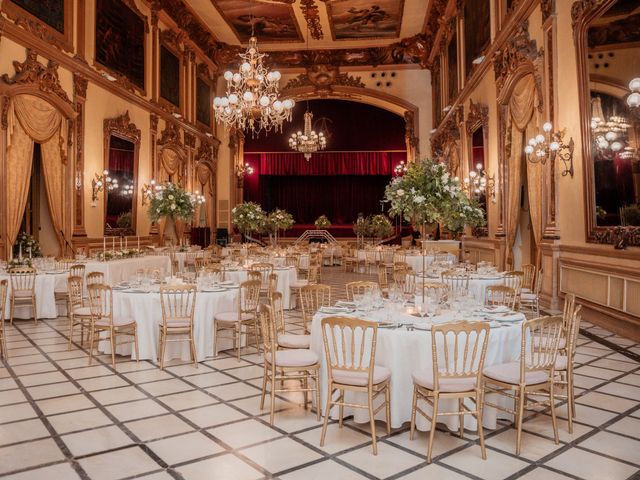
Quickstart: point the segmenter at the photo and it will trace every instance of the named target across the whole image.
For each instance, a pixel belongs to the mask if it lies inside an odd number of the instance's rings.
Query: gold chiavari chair
[[[302,288],[309,285],[313,285],[319,283],[319,278],[320,266],[315,264],[309,266],[307,273],[307,278],[299,278],[294,281],[290,283],[290,290],[291,294],[295,296],[295,303],[297,309]]]
[[[86,278],[86,282],[87,288],[91,285],[98,284],[104,284],[104,273],[102,272],[91,272],[87,274]]]
[[[268,284],[267,295],[269,299],[271,298],[272,294],[276,292],[277,290],[278,279],[278,275],[275,273],[271,273],[268,278]]]
[[[394,265],[397,263],[406,263],[406,251],[402,250],[396,250],[394,253],[393,261]]]
[[[567,406],[568,429],[569,433],[573,433],[573,420],[576,415],[574,377],[574,368],[575,356],[581,320],[581,310],[582,306],[578,305],[573,312],[573,318],[567,338],[568,340],[566,347],[562,355],[557,355],[555,366],[555,371],[556,377],[554,381],[556,385],[566,388],[566,395],[556,393],[555,396],[559,398],[566,398]]]
[[[360,295],[375,292],[379,292],[379,286],[376,282],[366,281],[354,281],[346,284],[346,292],[348,301],[353,301],[355,295]]]
[[[413,297],[417,291],[416,276],[413,271],[405,271],[403,275],[401,271],[395,272],[394,276],[395,282],[394,282],[396,290],[402,293],[406,297]]]
[[[18,267],[9,270],[11,286],[10,299],[10,324],[13,325],[14,313],[15,306],[31,306],[35,324],[37,324],[37,313],[35,285],[37,275],[35,269],[28,267]]]
[[[196,259],[204,259],[203,252],[200,251],[196,252],[186,252],[184,263],[184,271],[196,271],[197,268]]]
[[[262,286],[262,273],[258,271],[248,271],[247,274],[247,280],[250,281],[258,281]]]
[[[356,272],[359,266],[357,255],[357,251],[350,247],[346,247],[343,252],[343,257],[342,261],[343,267],[345,272]]]
[[[160,288],[160,295],[162,311],[162,322],[159,326],[160,331],[159,344],[159,349],[160,369],[164,370],[164,361],[166,344],[169,342],[181,342],[188,341],[190,345],[190,350],[193,364],[197,369],[198,365],[194,337],[194,314],[197,294],[195,285],[186,285],[182,286],[165,286]],[[182,337],[174,340],[168,340],[173,335]]]
[[[308,334],[299,334],[287,333],[285,324],[283,304],[283,296],[281,292],[274,292],[271,297],[270,304],[274,318],[276,329],[278,347],[287,349],[292,348],[310,348],[310,340],[311,336]]]
[[[300,299],[302,307],[303,326],[305,333],[309,333],[309,329],[308,326],[316,312],[322,307],[327,307],[331,305],[331,289],[330,285],[316,284],[304,286],[300,290]]]
[[[425,297],[426,296],[435,300],[438,302],[442,302],[446,301],[450,293],[450,289],[448,285],[441,283],[429,282],[425,282],[424,285],[421,284],[417,286],[416,291],[416,295],[421,295],[424,288]]]
[[[393,268],[395,260],[395,250],[391,248],[383,248],[380,255],[380,264],[388,268]]]
[[[486,287],[485,292],[485,305],[490,306],[507,306],[511,311],[515,309],[517,301],[516,293],[513,288],[503,285],[491,285]]]
[[[526,310],[534,312],[538,317],[540,310],[539,301],[542,284],[543,276],[543,271],[542,269],[537,272],[533,290],[529,292],[524,291],[524,287],[520,297],[520,306],[521,310]]]
[[[139,356],[137,330],[137,325],[134,319],[114,319],[113,314],[113,305],[112,290],[110,286],[102,284],[93,284],[88,287],[89,291],[89,300],[91,315],[90,342],[89,343],[89,365],[92,364],[94,346],[101,340],[109,340],[111,348],[112,364],[115,371],[116,367],[116,361],[115,359],[118,336],[125,336],[132,337],[132,340],[119,343],[133,343],[135,349],[136,361],[139,362]],[[107,333],[109,337],[100,338],[100,334],[104,332]]]
[[[5,308],[8,289],[8,280],[0,280],[0,358],[7,360],[8,358],[8,351],[7,347],[5,330],[4,326],[5,322]]]
[[[214,275],[214,281],[220,282],[224,281],[225,273],[224,269],[220,263],[212,263],[208,265],[204,268],[205,273],[210,273]]]
[[[241,283],[238,298],[237,310],[219,313],[214,316],[214,356],[218,356],[218,340],[223,332],[231,334],[221,338],[229,338],[233,340],[233,347],[236,351],[238,361],[240,361],[241,351],[241,337],[243,333],[243,327],[247,328],[252,327],[254,331],[256,343],[256,347],[259,352],[258,322],[256,318],[260,295],[260,281],[251,280]]]
[[[287,267],[291,267],[295,268],[297,274],[300,264],[300,256],[298,255],[286,255],[284,265]]]
[[[514,289],[516,293],[517,298],[519,299],[521,294],[522,288],[523,272],[519,271],[506,272],[503,278],[504,285],[508,286]],[[519,308],[519,304],[517,304],[516,307]]]
[[[457,295],[459,291],[464,290],[468,290],[470,276],[467,274],[459,274],[455,272],[451,271],[446,271],[441,274],[441,279],[443,283],[449,286],[450,291],[453,295]]]
[[[536,277],[536,271],[537,269],[535,265],[531,264],[526,264],[522,266],[522,271],[523,275],[521,288],[522,292],[531,292],[534,288],[534,284]]]
[[[378,283],[379,289],[383,296],[387,297],[389,292],[389,269],[383,265],[378,265]]]
[[[70,276],[67,280],[68,311],[69,325],[69,335],[68,350],[71,350],[73,339],[74,326],[79,325],[81,329],[81,334],[80,341],[81,347],[84,343],[84,332],[86,327],[88,333],[91,328],[91,311],[89,306],[84,304],[84,282],[82,277],[78,276]]]
[[[499,394],[515,400],[515,410],[499,405],[484,401],[486,405],[505,411],[515,416],[516,434],[516,455],[520,455],[521,448],[522,426],[525,409],[548,405],[551,413],[555,444],[559,443],[555,405],[555,365],[559,341],[562,334],[562,316],[557,316],[539,318],[525,321],[522,325],[520,360],[514,362],[493,365],[486,368],[483,373],[483,382],[485,386],[485,394]],[[538,395],[545,392],[548,396],[547,400],[533,401],[531,395]]]
[[[269,288],[269,277],[273,272],[273,264],[262,262],[251,264],[250,271],[259,272],[261,275],[261,290],[263,293],[267,293]]]
[[[342,428],[344,407],[368,408],[373,449],[373,454],[377,456],[377,443],[375,417],[380,410],[385,408],[387,433],[390,434],[390,381],[391,373],[389,369],[375,364],[375,358],[377,339],[377,323],[369,321],[343,317],[327,317],[321,320],[321,328],[327,366],[328,387],[320,445],[324,446],[326,433],[331,407],[336,404],[339,408],[339,428]],[[346,402],[345,395],[346,391],[366,393],[368,400],[366,404]],[[373,403],[380,394],[384,395],[384,402],[375,409]],[[333,399],[335,391],[340,391],[336,400]]]
[[[319,375],[320,363],[318,356],[312,351],[308,349],[292,349],[278,350],[278,337],[271,307],[261,304],[259,316],[264,350],[264,367],[262,391],[260,407],[263,410],[267,386],[269,384],[270,400],[270,424],[273,425],[275,408],[275,395],[279,392],[302,392],[304,396],[304,408],[306,409],[309,403],[308,393],[315,392],[317,421],[320,417]],[[291,388],[288,384],[292,380],[300,381],[300,386]],[[309,384],[310,377],[314,384],[313,389]],[[275,387],[280,382],[281,388]]]
[[[378,251],[369,249],[370,250],[365,250],[365,268],[369,274],[373,271],[371,270],[376,268],[380,261],[380,256]]]
[[[459,429],[460,437],[464,439],[464,415],[472,415],[477,421],[482,458],[486,460],[486,454],[482,424],[483,393],[482,374],[490,329],[486,323],[463,321],[432,326],[431,334],[432,367],[419,369],[412,373],[413,385],[413,392],[410,439],[414,437],[416,418],[418,413],[431,422],[426,461],[431,462],[434,436],[438,416],[447,416],[458,415],[460,424]],[[439,409],[440,399],[458,399],[458,410],[443,412]],[[420,408],[419,403],[420,399],[432,407],[432,416]],[[466,398],[471,399],[475,406],[473,410],[463,403]]]
[[[212,263],[213,263],[213,261],[211,257],[196,257],[194,261],[195,263],[195,267],[196,271],[199,271],[204,268],[208,265]]]

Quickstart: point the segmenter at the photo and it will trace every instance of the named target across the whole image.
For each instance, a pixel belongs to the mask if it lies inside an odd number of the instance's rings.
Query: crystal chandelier
[[[303,153],[306,160],[309,161],[313,153],[326,148],[326,139],[323,132],[318,133],[312,130],[312,121],[313,115],[308,109],[304,115],[304,132],[300,131],[292,134],[289,140],[289,144],[290,148],[299,152]]]
[[[606,158],[612,158],[621,153],[627,150],[627,130],[632,126],[623,116],[613,115],[607,119],[604,114],[600,97],[595,97],[592,101],[592,112],[591,125],[592,137],[596,148],[600,154]]]
[[[214,110],[216,121],[223,124],[229,129],[234,128],[240,130],[251,130],[253,135],[263,130],[267,132],[271,130],[282,131],[282,125],[285,120],[290,121],[292,109],[295,103],[292,99],[280,100],[278,86],[281,75],[279,71],[268,71],[263,62],[264,54],[258,51],[256,37],[251,36],[249,46],[244,54],[239,54],[242,61],[238,72],[225,71],[224,78],[227,83],[226,96],[214,98]]]
[[[477,199],[481,198],[483,195],[487,195],[491,197],[492,203],[496,203],[495,186],[495,180],[494,175],[489,176],[482,163],[477,163],[475,170],[470,171],[468,176],[464,178],[461,188],[471,196]]]

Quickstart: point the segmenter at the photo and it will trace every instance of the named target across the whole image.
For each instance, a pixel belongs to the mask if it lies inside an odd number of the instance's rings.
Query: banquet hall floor
[[[16,321],[14,327],[7,326],[10,360],[0,367],[0,478],[49,480],[56,479],[185,479],[189,480],[302,479],[479,479],[525,478],[530,479],[640,479],[640,345],[586,323],[576,357],[577,417],[573,435],[567,434],[566,406],[559,406],[560,445],[553,443],[550,417],[543,413],[532,414],[524,421],[523,454],[515,457],[515,432],[507,421],[486,434],[488,460],[482,461],[474,432],[467,432],[464,440],[440,430],[436,435],[433,464],[426,464],[426,433],[420,433],[410,442],[407,425],[388,434],[379,427],[379,456],[373,456],[367,426],[347,421],[342,431],[332,422],[324,448],[319,446],[321,422],[297,405],[298,397],[279,397],[274,427],[268,425],[268,411],[258,409],[262,374],[261,357],[248,351],[239,363],[227,353],[199,364],[199,368],[174,362],[163,371],[150,361],[132,362],[120,357],[116,373],[105,355],[88,367],[87,352],[77,347],[67,350],[67,318],[38,322]],[[323,268],[323,282],[332,284],[336,300],[344,295],[344,282],[367,276],[343,273],[340,267]],[[300,312],[287,312],[289,330],[300,332]]]

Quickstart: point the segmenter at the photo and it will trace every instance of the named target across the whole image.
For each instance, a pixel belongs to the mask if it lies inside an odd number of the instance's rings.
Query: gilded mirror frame
[[[111,137],[114,136],[130,142],[134,145],[133,185],[131,217],[132,215],[131,228],[135,236],[137,229],[138,178],[139,158],[141,139],[141,130],[137,128],[135,124],[131,122],[128,111],[117,117],[104,120],[103,128],[104,140],[104,153],[103,157],[104,169],[109,170],[109,155],[111,144]],[[103,231],[105,231],[104,223],[107,215],[108,191],[105,187],[104,193],[103,218]]]
[[[473,160],[473,136],[478,129],[482,129],[483,145],[483,155],[485,166],[485,171],[488,170],[488,161],[489,157],[488,144],[488,130],[489,110],[488,106],[481,103],[474,103],[472,99],[470,101],[469,111],[465,126],[468,147],[467,152],[468,156],[467,161],[467,165],[469,172],[475,168]],[[472,230],[475,237],[487,237],[489,230],[489,207],[491,195],[485,192],[485,211],[487,224],[483,227],[477,227]]]
[[[625,245],[640,246],[640,228],[615,226],[598,226],[596,218],[594,165],[592,159],[591,116],[591,93],[588,60],[588,52],[587,35],[590,24],[615,4],[617,0],[577,0],[573,3],[571,12],[577,65],[580,120],[580,125],[582,140],[583,182],[584,190],[586,239],[587,243],[612,244],[616,245],[621,244],[619,248],[624,248]]]

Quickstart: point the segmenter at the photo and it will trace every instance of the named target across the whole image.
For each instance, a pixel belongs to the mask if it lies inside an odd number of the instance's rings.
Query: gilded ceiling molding
[[[493,56],[493,64],[495,73],[497,90],[499,95],[502,90],[508,77],[514,73],[522,64],[530,63],[535,65],[542,56],[542,50],[537,49],[536,41],[530,38],[528,27],[528,21],[524,20],[517,25],[513,33],[505,44],[500,49],[496,50]],[[536,74],[536,82],[541,81]]]
[[[167,29],[165,30],[161,30],[159,36],[161,43],[167,45],[172,48],[178,52],[183,53],[185,50],[183,43],[188,39],[188,34],[182,30],[180,30],[177,32],[171,29]]]
[[[136,145],[140,145],[141,135],[141,131],[135,124],[131,122],[128,110],[123,114],[114,118],[104,120],[103,129],[104,137],[107,138],[112,134],[129,139]]]
[[[541,0],[541,4],[542,20],[544,24],[555,12],[555,0]]]
[[[324,64],[315,64],[307,68],[306,73],[301,74],[290,80],[285,86],[284,90],[300,88],[310,86],[314,88],[316,94],[321,97],[328,96],[332,91],[332,86],[347,86],[351,87],[364,88],[365,84],[361,81],[361,77],[354,77],[345,72],[340,72],[338,67],[334,65]]]
[[[315,0],[301,0],[300,5],[303,14],[306,21],[309,32],[314,40],[319,40],[323,38],[323,34],[322,27],[320,22],[319,11],[317,5],[315,4]]]
[[[607,1],[608,0],[576,0],[573,4],[571,10],[572,24],[572,28],[575,30],[577,24],[581,23],[585,15],[591,12]]]
[[[183,147],[182,138],[181,140],[180,130],[178,126],[172,122],[166,122],[165,129],[161,133],[161,135],[157,142],[157,145],[171,145]]]
[[[466,129],[468,134],[471,134],[481,126],[486,129],[488,126],[489,114],[489,110],[488,106],[480,103],[474,103],[472,99],[470,100],[469,111],[466,123]]]
[[[26,51],[26,58],[24,62],[13,61],[13,65],[16,72],[15,76],[11,78],[6,74],[2,75],[1,80],[8,85],[30,85],[35,87],[43,93],[53,94],[68,104],[72,103],[67,94],[61,86],[58,73],[59,63],[50,59],[46,67],[37,60],[38,55],[36,51],[29,48]]]
[[[80,97],[86,100],[86,93],[88,85],[88,79],[84,76],[77,74],[73,74],[73,79],[74,97]]]
[[[158,7],[163,10],[174,20],[178,27],[184,31],[192,42],[206,55],[211,59],[215,58],[217,54],[217,50],[223,48],[225,44],[218,42],[214,39],[209,31],[189,9],[183,0],[155,0]]]

